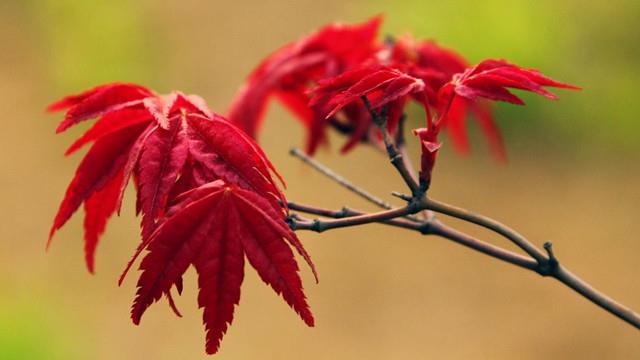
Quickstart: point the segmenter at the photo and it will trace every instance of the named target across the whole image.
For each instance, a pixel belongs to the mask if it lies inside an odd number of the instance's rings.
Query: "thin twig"
[[[411,222],[401,219],[382,220],[380,223],[415,231],[425,235],[437,235],[450,240],[467,247],[511,264],[530,270],[535,270],[538,265],[536,261],[530,258],[485,242],[451,228],[437,221],[423,221],[420,223]],[[336,211],[290,202],[288,204],[290,209],[310,214],[333,218],[341,219],[346,217],[359,216],[364,215],[364,213],[354,210],[346,208]],[[292,222],[292,226],[294,230],[304,230],[319,231],[317,227],[321,224],[320,227],[326,229],[326,225],[322,225],[327,220],[313,220],[297,221],[295,218]]]
[[[361,187],[357,186],[347,179],[334,171],[325,165],[314,159],[299,149],[295,147],[290,150],[291,155],[299,159],[320,173],[359,196],[381,208],[388,210],[394,208],[391,204],[376,196]],[[414,216],[407,216],[407,218],[413,221],[420,221],[420,219]]]
[[[323,164],[312,158],[298,148],[296,146],[290,150],[290,154],[307,164],[317,171],[354,193],[374,204],[385,209],[391,209],[392,205],[362,188],[353,184],[352,182],[335,172]]]
[[[411,191],[413,196],[405,198],[409,201],[405,207],[369,214],[343,210],[338,212],[304,206],[290,206],[290,208],[332,218],[328,219],[303,220],[293,216],[289,218],[291,227],[295,230],[307,230],[322,232],[330,229],[354,226],[377,222],[419,231],[423,234],[435,234],[461,244],[485,254],[520,267],[533,271],[543,276],[554,278],[600,307],[640,330],[640,315],[597,290],[561,265],[554,253],[550,242],[545,243],[546,255],[522,235],[496,220],[450,205],[425,197],[425,189],[420,188],[411,173],[403,155],[398,150],[386,128],[386,116],[373,110],[367,98],[362,96],[362,101],[370,113],[373,121],[381,129],[389,158]],[[531,258],[503,249],[481,241],[443,225],[433,218],[419,222],[412,223],[398,218],[417,213],[424,210],[430,210],[461,219],[489,229],[507,238],[528,254]]]
[[[363,215],[366,213],[344,207],[338,211],[330,210],[292,202],[288,202],[289,209],[309,214],[317,215],[325,217],[337,219]],[[422,232],[426,225],[418,221],[408,221],[403,218],[399,218],[397,219],[393,219],[380,221],[380,223]],[[303,224],[298,223],[294,221],[294,228],[297,230],[312,230],[312,229]],[[304,222],[307,224],[314,221],[314,220]],[[302,228],[298,227],[302,224]]]
[[[394,219],[415,213],[414,207],[409,205],[404,207],[372,213],[363,214],[352,216],[327,220],[315,219],[311,221],[295,221],[293,225],[293,230],[311,230],[317,232],[322,232],[330,229],[348,227],[371,223],[382,222]]]
[[[595,304],[606,310],[612,314],[628,323],[638,329],[640,329],[640,315],[624,305],[617,302],[605,294],[595,289],[589,284],[559,264],[549,276],[550,276],[558,280]]]
[[[481,226],[491,230],[503,236],[511,241],[540,263],[543,264],[547,261],[547,257],[523,236],[514,230],[499,222],[488,217],[473,213],[467,210],[460,208],[429,198],[423,200],[423,204],[424,208],[440,213],[464,220]]]
[[[377,125],[382,134],[388,156],[391,162],[398,172],[415,197],[419,197],[422,193],[418,184],[407,168],[402,154],[400,153],[395,145],[393,140],[387,129],[386,125],[387,121],[386,116],[377,112],[371,108],[371,104],[366,96],[362,96],[362,101],[365,107],[369,112],[373,122]]]
[[[595,304],[640,330],[640,316],[629,308],[617,302],[605,294],[595,289],[589,284],[562,266],[551,251],[549,259],[542,254],[540,259],[526,257],[494,246],[480,241],[436,222],[426,222],[425,227],[419,227],[419,224],[404,224],[400,227],[416,230],[424,234],[434,234],[451,240],[491,256],[522,268],[526,268],[543,276],[554,278]],[[381,222],[393,225],[392,221],[408,214],[414,214],[428,207],[437,209],[444,213],[484,226],[498,233],[511,239],[517,239],[517,243],[527,248],[531,247],[538,253],[543,254],[540,250],[536,248],[525,238],[496,221],[485,217],[465,212],[450,206],[434,206],[433,202],[423,202],[418,203],[413,202],[404,207],[371,214],[362,214],[329,220],[316,219],[311,221],[301,221],[293,219],[292,228],[296,230],[308,230],[320,232],[332,229]],[[323,212],[324,215],[330,215],[330,212]]]
[[[398,124],[398,127],[395,142],[398,150],[402,157],[404,163],[403,165],[407,170],[416,183],[418,182],[418,174],[413,165],[408,149],[405,137],[406,113],[403,113]],[[435,214],[430,210],[424,210],[424,216],[428,219],[435,219]]]

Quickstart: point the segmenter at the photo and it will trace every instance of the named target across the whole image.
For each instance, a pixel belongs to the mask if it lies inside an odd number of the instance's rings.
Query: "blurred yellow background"
[[[4,125],[0,134],[0,198],[0,359],[203,359],[204,333],[196,303],[196,284],[192,272],[185,280],[185,293],[177,300],[185,318],[175,318],[164,301],[150,309],[140,327],[132,325],[127,313],[134,293],[135,273],[118,289],[116,279],[138,243],[138,224],[129,192],[123,216],[111,221],[98,251],[96,276],[88,275],[83,264],[81,221],[78,215],[58,234],[48,254],[43,251],[48,228],[80,157],[64,158],[62,152],[82,128],[54,137],[54,127],[60,116],[44,115],[44,106],[63,95],[115,80],[138,82],[164,93],[176,88],[203,96],[214,110],[223,112],[236,89],[259,60],[281,45],[332,21],[361,21],[374,14],[385,13],[384,32],[434,38],[477,61],[487,57],[505,57],[520,65],[538,68],[556,79],[584,87],[583,92],[562,92],[558,103],[527,95],[528,107],[499,106],[498,117],[506,136],[511,161],[505,166],[488,158],[482,138],[474,136],[474,154],[462,159],[445,146],[437,165],[432,196],[494,217],[520,230],[538,245],[552,239],[559,260],[599,289],[640,311],[640,221],[640,127],[639,123],[640,2],[634,0],[586,1],[425,1],[232,1],[143,1],[3,0],[0,4],[0,107]],[[302,271],[317,325],[311,330],[248,268],[240,306],[217,358],[394,359],[640,359],[640,333],[555,282],[506,265],[443,240],[375,225],[322,234],[301,233],[301,237],[319,268],[321,283],[315,286],[307,268]],[[289,147],[303,143],[301,126],[278,106],[272,106],[260,142],[288,182],[288,199],[337,209],[344,205],[371,210],[369,206],[286,155]],[[401,187],[386,160],[368,148],[359,148],[347,157],[339,157],[335,146],[317,157],[369,190],[383,195]],[[462,224],[461,229],[503,245],[503,239]]]

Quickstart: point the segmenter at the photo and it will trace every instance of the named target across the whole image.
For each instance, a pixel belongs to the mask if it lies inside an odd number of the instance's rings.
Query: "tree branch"
[[[300,211],[304,213],[317,215],[330,218],[338,219],[362,215],[366,214],[365,213],[345,207],[338,211],[337,211],[304,205],[292,202],[288,202],[288,206],[290,210]],[[414,221],[408,221],[403,218],[396,219],[378,221],[379,223],[386,224],[411,230],[420,231],[424,228],[424,224]],[[304,223],[299,223],[294,221],[294,225],[293,226],[295,230],[314,230]]]
[[[437,235],[455,242],[459,244],[506,262],[530,270],[535,270],[538,265],[536,261],[527,257],[482,241],[471,236],[458,231],[435,220],[426,220],[419,223],[407,221],[402,219],[390,219],[377,222],[414,231],[427,235]],[[310,214],[339,219],[347,217],[360,216],[365,214],[345,207],[338,211],[329,210],[291,202],[288,205],[290,209]],[[304,230],[319,231],[313,225],[324,220],[298,221],[294,219],[292,226],[294,230]]]
[[[605,294],[599,291],[561,265],[551,249],[550,243],[544,244],[549,256],[545,255],[525,238],[513,230],[492,219],[431,200],[425,200],[420,202],[412,202],[405,207],[369,214],[365,214],[350,210],[344,209],[338,212],[293,204],[289,204],[291,209],[336,218],[331,220],[325,220],[317,219],[309,221],[304,221],[290,218],[291,227],[295,230],[308,230],[319,232],[337,228],[347,227],[379,222],[420,232],[422,234],[431,234],[440,236],[495,258],[525,269],[533,271],[543,276],[554,278],[595,304],[640,330],[640,316],[629,308],[617,302]],[[421,223],[414,223],[398,218],[421,211],[427,208],[431,208],[435,210],[488,228],[529,249],[534,249],[536,253],[542,254],[540,259],[526,257],[481,241],[442,224],[434,220],[428,220]]]
[[[295,147],[290,150],[291,155],[301,160],[315,170],[366,200],[376,205],[381,208],[389,210],[393,208],[393,206],[387,202],[364,189],[354,184],[325,165],[314,159],[299,149]],[[406,218],[412,221],[417,222],[421,221],[418,217],[407,215]]]
[[[595,289],[589,284],[562,266],[558,264],[549,276],[551,276],[575,291],[595,304],[640,330],[640,315],[636,313],[631,309],[617,302],[605,294]]]
[[[290,209],[331,218],[327,219],[304,220],[292,214],[288,219],[290,226],[295,230],[306,230],[321,232],[332,229],[374,223],[381,223],[427,234],[437,235],[510,264],[535,272],[543,276],[554,278],[595,304],[640,330],[640,315],[596,289],[561,265],[554,253],[550,241],[544,244],[546,255],[526,238],[511,228],[493,219],[426,197],[426,189],[420,187],[412,173],[410,164],[391,138],[386,126],[386,115],[379,113],[372,109],[366,95],[362,100],[373,120],[382,133],[388,157],[411,191],[412,196],[398,196],[407,201],[407,206],[391,209],[389,204],[354,185],[328,168],[314,161],[295,149],[291,152],[322,173],[354,192],[387,210],[375,213],[367,214],[344,208],[338,212],[289,202]],[[430,210],[460,219],[486,228],[507,238],[531,257],[524,256],[482,241],[442,224],[433,217],[429,217],[425,220],[414,218],[410,222],[403,218],[425,210]],[[399,145],[404,146],[403,134],[398,139]]]
[[[328,230],[336,228],[348,227],[378,222],[382,222],[415,213],[414,207],[409,205],[404,207],[373,213],[363,214],[328,220],[315,219],[311,221],[296,221],[294,218],[293,229],[296,230],[311,230],[319,233]]]
[[[382,133],[385,146],[389,159],[400,175],[415,197],[420,197],[422,192],[418,184],[408,169],[402,155],[396,147],[392,138],[388,131],[386,124],[387,122],[387,117],[371,108],[371,105],[367,97],[363,95],[362,100],[363,104],[370,114],[372,120],[377,126]]]
[[[317,171],[354,193],[372,203],[384,209],[391,209],[392,205],[358,186],[354,185],[351,181],[338,174],[331,169],[319,162],[315,160],[296,147],[295,147],[290,150],[290,154],[307,164]]]
[[[524,237],[514,230],[503,224],[497,221],[487,217],[473,213],[467,210],[443,203],[433,199],[428,198],[423,200],[423,204],[424,208],[460,219],[473,223],[491,230],[503,236],[511,241],[523,250],[541,264],[545,263],[548,259],[544,254]]]

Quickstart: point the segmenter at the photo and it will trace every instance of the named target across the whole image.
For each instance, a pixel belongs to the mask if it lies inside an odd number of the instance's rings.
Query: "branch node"
[[[296,215],[295,214],[291,214],[286,217],[285,221],[292,231],[296,231],[297,227]]]
[[[424,209],[422,205],[421,197],[413,196],[410,200],[407,205],[408,211],[409,209],[410,214],[414,214],[423,210]]]
[[[403,162],[403,158],[402,154],[398,154],[400,153],[393,155],[394,156],[390,158],[390,162],[395,165],[395,164],[399,164]]]
[[[418,230],[422,235],[426,235],[434,233],[432,231],[433,225],[432,221],[424,221],[420,226]]]
[[[323,231],[325,229],[323,229],[321,221],[318,219],[313,219],[310,228],[310,230],[314,231],[319,233]]]
[[[394,191],[390,193],[392,194],[391,195],[401,199],[408,202],[412,200],[412,198],[411,196],[398,192]]]
[[[352,211],[348,208],[346,207],[342,207],[340,211],[336,213],[336,218],[343,218],[348,217],[352,215]]]
[[[556,267],[559,265],[559,262],[555,256],[554,251],[553,253],[552,245],[553,245],[551,241],[547,241],[549,242],[545,242],[543,246],[548,255],[548,260],[551,266]]]
[[[544,276],[550,276],[555,273],[559,266],[559,262],[555,255],[553,251],[552,246],[553,245],[551,241],[546,241],[543,246],[544,250],[548,253],[548,257],[545,261],[541,263],[539,261],[539,266],[538,273]]]

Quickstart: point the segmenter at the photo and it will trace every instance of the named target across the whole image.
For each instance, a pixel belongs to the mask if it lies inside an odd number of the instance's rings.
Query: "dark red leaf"
[[[99,139],[89,151],[80,164],[72,181],[69,186],[56,216],[50,232],[48,244],[56,231],[61,228],[82,203],[95,192],[100,190],[121,171],[126,161],[128,151],[131,145],[144,129],[145,124],[123,129],[114,133],[106,135]]]
[[[65,155],[69,155],[80,149],[85,145],[98,139],[103,136],[131,126],[134,126],[144,122],[149,123],[151,119],[148,112],[144,110],[138,110],[124,109],[106,115],[101,118],[81,137],[72,144],[65,153]]]
[[[140,264],[142,274],[138,282],[138,288],[132,309],[133,322],[138,324],[145,310],[180,282],[182,275],[191,263],[197,269],[200,291],[197,303],[204,308],[203,317],[207,332],[207,353],[215,353],[228,326],[233,320],[234,307],[238,304],[243,276],[243,260],[245,255],[262,279],[268,284],[294,309],[309,326],[313,326],[314,320],[307,304],[293,254],[284,239],[292,243],[307,258],[306,253],[293,233],[288,227],[281,212],[275,211],[267,200],[254,192],[228,184],[223,181],[215,181],[181,195],[175,209],[168,212],[168,217],[138,249],[136,256],[146,248],[148,252]]]
[[[230,120],[251,136],[255,138],[269,99],[275,94],[306,126],[312,126],[311,121],[317,117],[307,104],[309,97],[306,92],[319,80],[335,76],[344,71],[359,65],[364,61],[373,57],[379,46],[375,40],[381,19],[377,17],[361,24],[351,25],[333,24],[325,27],[296,42],[284,46],[268,57],[253,71],[234,98],[228,114]],[[323,141],[310,135],[307,141],[318,143]],[[322,136],[317,131],[313,133]]]
[[[94,143],[81,163],[63,201],[51,231],[51,235],[62,226],[83,202],[86,208],[85,227],[85,252],[88,269],[93,272],[95,250],[107,220],[120,205],[128,179],[132,174],[137,191],[136,208],[142,215],[142,241],[121,276],[119,284],[142,251],[148,251],[140,265],[142,272],[131,313],[134,323],[138,324],[145,310],[164,295],[175,313],[180,316],[171,292],[173,286],[180,295],[182,291],[182,275],[191,264],[199,274],[199,305],[204,308],[203,318],[207,329],[207,352],[214,353],[233,318],[234,307],[239,301],[245,255],[261,276],[310,326],[314,322],[304,296],[296,262],[289,246],[294,247],[309,265],[317,279],[315,268],[308,254],[286,222],[287,203],[272,175],[282,179],[259,146],[249,137],[222,117],[211,112],[201,98],[176,92],[166,96],[148,96],[138,100],[141,105],[133,107],[113,105],[129,93],[132,87],[117,88],[106,86],[62,101],[52,108],[69,108],[67,117],[75,122],[90,116],[100,117],[95,125],[69,148],[71,153],[90,141]]]
[[[185,163],[189,150],[188,141],[186,133],[186,124],[182,118],[175,118],[171,123],[168,130],[158,127],[146,139],[138,162],[137,175],[139,182],[139,194],[141,201],[143,238],[149,236],[155,229],[157,221],[164,209],[170,193]]]
[[[114,83],[97,87],[81,94],[62,99],[62,100],[49,106],[49,111],[57,111],[65,108],[69,108],[64,119],[55,131],[59,133],[64,131],[68,128],[82,121],[104,115],[108,113],[142,104],[143,99],[154,95],[151,91],[138,85],[123,83]]]
[[[521,99],[511,93],[507,88],[514,88],[534,92],[551,99],[556,99],[556,96],[543,88],[543,86],[555,87],[573,89],[579,89],[578,87],[558,82],[542,75],[537,70],[520,68],[503,60],[496,60],[490,59],[482,62],[477,65],[466,70],[462,73],[455,76],[448,86],[452,87],[455,94],[473,100],[480,97],[492,100],[503,101],[521,105],[525,103]],[[442,96],[452,96],[441,88]]]
[[[102,189],[96,192],[87,199],[84,204],[86,214],[84,219],[85,237],[85,260],[89,272],[94,273],[95,253],[99,240],[100,235],[104,232],[108,220],[115,211],[118,194],[123,175],[122,171],[117,175]]]

